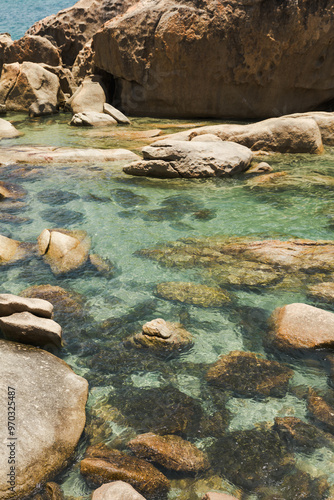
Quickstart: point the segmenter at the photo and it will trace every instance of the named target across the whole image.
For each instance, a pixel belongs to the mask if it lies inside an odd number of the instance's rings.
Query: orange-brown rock
[[[288,2],[236,0],[218,2],[211,0],[161,0],[140,2],[123,14],[106,23],[94,37],[95,65],[114,75],[117,81],[118,95],[125,113],[143,115],[190,117],[259,118],[309,110],[334,97],[333,72],[333,32],[328,27],[333,23],[333,12],[325,0],[315,4],[310,0],[302,2]]]
[[[170,487],[168,479],[151,464],[143,460],[128,455],[115,449],[109,449],[106,447],[94,447],[87,450],[86,458],[81,461],[80,467],[81,473],[86,477],[88,481],[98,486],[108,482],[120,480],[129,483],[141,494],[148,497],[166,494]]]
[[[320,300],[325,302],[334,303],[334,282],[322,282],[322,283],[308,287],[308,294],[312,297]]]
[[[58,49],[45,37],[37,36],[27,35],[22,38],[13,42],[13,43],[7,46],[4,51],[4,62],[9,64],[16,62],[20,63],[27,61],[38,63],[44,63],[53,66],[59,66],[61,62]]]
[[[240,395],[248,397],[252,397],[257,395],[281,397],[285,395],[288,389],[289,381],[294,372],[286,366],[278,362],[265,359],[251,352],[232,351],[228,355],[224,355],[219,358],[217,362],[213,364],[206,374],[206,378],[208,382],[225,390],[230,390]]]
[[[34,249],[33,245],[22,242],[8,238],[0,234],[0,265],[9,264],[9,263],[21,260],[27,257]]]
[[[82,309],[84,304],[84,300],[82,296],[75,292],[66,290],[58,286],[54,286],[48,284],[44,285],[38,285],[29,287],[21,292],[20,296],[28,298],[38,298],[52,303],[56,316],[60,313],[70,314],[72,316],[80,316],[82,313]]]
[[[276,309],[270,319],[270,336],[271,340],[275,346],[281,349],[313,349],[325,347],[332,347],[334,344],[334,313],[302,303],[292,303]]]
[[[239,500],[235,497],[227,494],[215,492],[207,492],[202,498],[202,500]]]
[[[151,433],[146,433],[138,436],[129,442],[128,446],[136,456],[151,461],[171,470],[192,473],[202,471],[209,468],[209,464],[207,456],[193,444],[175,435],[166,435],[162,436]]]
[[[30,35],[39,35],[43,37],[47,36],[52,38],[56,45],[59,47],[62,58],[65,65],[72,65],[78,53],[104,23],[119,14],[125,12],[127,8],[134,4],[138,0],[125,0],[121,1],[115,0],[79,0],[71,7],[62,10],[56,14],[47,17],[42,20],[35,23],[26,33]]]
[[[334,433],[334,407],[329,404],[325,399],[316,393],[313,389],[309,389],[308,400],[308,410],[315,419],[326,427],[332,433]]]

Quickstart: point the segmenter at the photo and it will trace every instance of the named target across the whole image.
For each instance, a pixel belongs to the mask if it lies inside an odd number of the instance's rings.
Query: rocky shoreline
[[[334,241],[295,238],[279,239],[233,237],[187,238],[138,250],[135,257],[172,271],[192,271],[193,281],[161,279],[151,291],[160,306],[144,302],[129,315],[95,322],[83,297],[60,286],[79,275],[91,281],[100,276],[106,289],[118,271],[106,256],[91,252],[91,236],[85,230],[44,225],[34,242],[13,238],[10,232],[0,230],[0,267],[28,279],[32,269],[41,269],[53,284],[38,282],[16,294],[0,293],[0,387],[2,395],[2,421],[9,424],[1,427],[0,496],[5,500],[164,500],[168,498],[213,500],[334,499],[334,488],[326,470],[309,471],[299,456],[315,449],[334,450],[333,348],[334,344]],[[243,1],[215,2],[80,0],[72,7],[36,23],[20,40],[13,41],[9,34],[0,34],[0,112],[5,118],[0,118],[0,172],[8,177],[0,182],[0,221],[23,225],[30,222],[23,214],[28,193],[21,185],[10,182],[18,167],[17,178],[38,175],[38,168],[50,165],[113,167],[135,183],[144,177],[171,180],[180,179],[196,188],[202,179],[240,179],[255,193],[273,189],[302,191],[307,184],[333,190],[334,177],[318,171],[301,179],[269,165],[279,155],[322,157],[334,144],[334,112],[309,110],[326,109],[334,94],[331,58],[324,55],[332,43],[333,13],[321,4],[310,7],[309,2],[281,4]],[[5,116],[12,112],[25,112],[26,121],[70,112],[69,126],[96,128],[108,137],[112,129],[144,142],[141,155],[124,148],[61,147],[14,144],[21,134]],[[188,307],[230,318],[237,315],[245,335],[244,351],[234,348],[216,356],[216,362],[182,362],[191,350],[205,348],[192,328]],[[169,135],[160,129],[131,132],[131,116],[158,116],[258,120],[249,124],[224,123],[188,128]],[[291,397],[305,410],[303,419],[286,409],[271,421],[258,420],[252,428],[233,429],[231,406],[274,402],[287,406]],[[249,313],[240,300],[239,293],[304,295],[312,304],[292,300],[272,309],[268,318],[254,306]],[[155,211],[143,212],[147,220],[162,220],[168,212],[184,211],[197,220],[209,221],[213,212],[180,202],[175,197]],[[63,495],[61,475],[71,466],[85,483],[89,494],[76,498]],[[73,343],[79,359],[89,354],[84,377],[78,375],[61,358],[65,343]],[[303,364],[315,367],[327,383],[321,388],[296,383]],[[113,197],[125,200],[122,217],[136,216],[140,197],[118,188]],[[54,206],[75,200],[75,194],[63,191],[63,197],[53,205],[54,191],[38,194],[50,204],[48,218],[54,222]],[[88,383],[98,392],[107,382],[110,392],[99,401],[89,401]],[[154,383],[145,388],[132,382],[148,372]],[[168,304],[173,318],[158,316],[162,304]],[[175,382],[178,376],[187,382],[184,393]],[[96,342],[100,336],[107,340],[107,349]],[[60,216],[80,215],[70,210]],[[36,167],[37,171],[23,171],[26,166]],[[156,384],[156,373],[164,383]]]

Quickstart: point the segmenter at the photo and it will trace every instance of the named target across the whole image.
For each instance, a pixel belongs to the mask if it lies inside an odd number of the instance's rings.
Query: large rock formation
[[[66,363],[45,351],[32,347],[0,340],[0,355],[1,359],[0,372],[1,404],[0,414],[3,424],[0,430],[0,497],[4,500],[11,498],[22,498],[31,493],[37,485],[46,481],[64,467],[73,454],[85,424],[85,406],[87,398],[88,384],[84,379],[76,375]],[[9,476],[11,483],[7,483]],[[9,457],[13,460],[10,464]]]
[[[94,36],[95,64],[113,75],[117,80],[118,96],[125,111],[130,114],[164,116],[258,118],[311,110],[334,97],[333,73],[334,35],[330,27],[333,23],[334,14],[326,0],[321,0],[316,4],[310,0],[302,2],[288,2],[236,0],[217,2],[210,0],[145,0],[138,3],[124,14],[112,19]]]
[[[27,34],[34,35],[47,36],[51,38],[59,48],[64,64],[68,65],[72,65],[78,53],[104,23],[114,17],[126,11],[128,7],[136,3],[136,0],[79,0],[74,6],[63,10],[54,15],[49,16],[42,20],[35,23],[27,32]]]

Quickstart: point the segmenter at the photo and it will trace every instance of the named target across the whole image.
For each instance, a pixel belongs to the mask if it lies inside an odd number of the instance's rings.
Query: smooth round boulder
[[[0,140],[4,138],[15,138],[21,135],[21,133],[8,121],[1,118],[0,119]]]
[[[0,417],[2,422],[11,422],[0,427],[0,470],[3,472],[0,477],[0,499],[23,498],[32,493],[36,486],[56,476],[72,457],[85,425],[85,408],[88,392],[88,384],[86,380],[76,375],[66,363],[46,351],[37,348],[3,340],[0,340],[0,380],[1,394]],[[8,456],[15,457],[15,463],[8,464]],[[8,474],[12,474],[12,484],[8,484]],[[11,412],[9,420],[9,406]]]
[[[207,456],[193,444],[183,439],[179,436],[173,435],[166,435],[162,436],[152,433],[146,433],[138,436],[130,441],[127,445],[130,449],[137,457],[146,459],[150,462],[153,462],[170,470],[181,472],[193,473],[205,470],[209,468],[209,462]]]
[[[92,76],[90,77],[86,77],[82,83],[67,103],[70,109],[73,114],[90,112],[99,113],[103,113],[103,108],[106,101],[106,95],[105,90],[100,77],[96,76]]]
[[[303,303],[293,303],[274,310],[270,318],[270,340],[274,346],[280,349],[314,349],[334,346],[334,313]]]
[[[104,484],[99,488],[93,492],[92,500],[145,500],[145,498],[139,493],[129,484],[123,481],[116,481]]]

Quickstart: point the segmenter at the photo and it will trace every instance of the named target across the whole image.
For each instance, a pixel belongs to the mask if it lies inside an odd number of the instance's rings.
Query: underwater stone
[[[193,345],[193,339],[192,334],[187,331],[178,323],[171,323],[159,318],[144,324],[142,328],[142,332],[128,339],[129,344],[135,347],[145,347],[153,350],[154,351],[163,352],[180,351],[189,348]]]
[[[322,283],[308,287],[308,295],[309,295],[313,298],[318,299],[325,302],[334,303],[334,283],[332,282],[322,282]]]
[[[309,390],[307,402],[308,404],[308,410],[313,417],[318,422],[322,424],[332,433],[334,433],[334,407],[329,404],[324,398],[320,396],[317,392],[310,388]]]
[[[283,349],[314,349],[324,347],[330,347],[334,345],[334,313],[312,306],[301,303],[293,303],[280,308],[275,309],[269,321],[270,325],[270,339],[274,346]]]
[[[172,435],[166,435],[160,436],[153,433],[146,433],[138,436],[132,440],[127,445],[134,454],[139,457],[158,464],[159,465],[171,470],[191,473],[205,470],[209,468],[209,463],[205,454],[194,445],[178,436]]]
[[[333,437],[310,423],[307,423],[295,417],[275,417],[275,424],[274,428],[279,434],[289,444],[293,447],[298,447],[310,449],[315,448],[319,448],[323,446],[327,446],[334,447],[334,441]]]
[[[175,300],[184,303],[205,307],[221,307],[231,302],[232,299],[229,293],[225,292],[220,289],[199,284],[183,282],[165,282],[157,285],[156,289],[156,293],[158,296],[168,300]]]
[[[0,181],[0,200],[5,199],[19,199],[25,197],[27,194],[26,190],[19,186],[11,183]]]
[[[119,480],[127,482],[143,495],[150,497],[157,495],[163,495],[167,493],[170,487],[169,481],[161,472],[148,462],[128,455],[116,449],[110,449],[103,445],[89,448],[87,449],[85,457],[80,464],[80,470],[82,475],[84,475],[89,483],[100,486],[105,483]]]
[[[208,382],[222,388],[224,390],[231,390],[237,394],[248,397],[252,397],[257,395],[266,396],[282,397],[287,393],[289,381],[294,372],[286,366],[278,362],[269,360],[262,358],[251,352],[233,351],[227,355],[221,356],[217,362],[207,371],[206,378]]]
[[[81,316],[83,313],[84,301],[84,297],[76,292],[66,290],[58,286],[54,286],[48,284],[44,285],[37,285],[29,287],[21,292],[19,296],[31,298],[38,298],[52,303],[54,308],[54,314],[58,316],[59,315],[68,314],[76,316]]]

